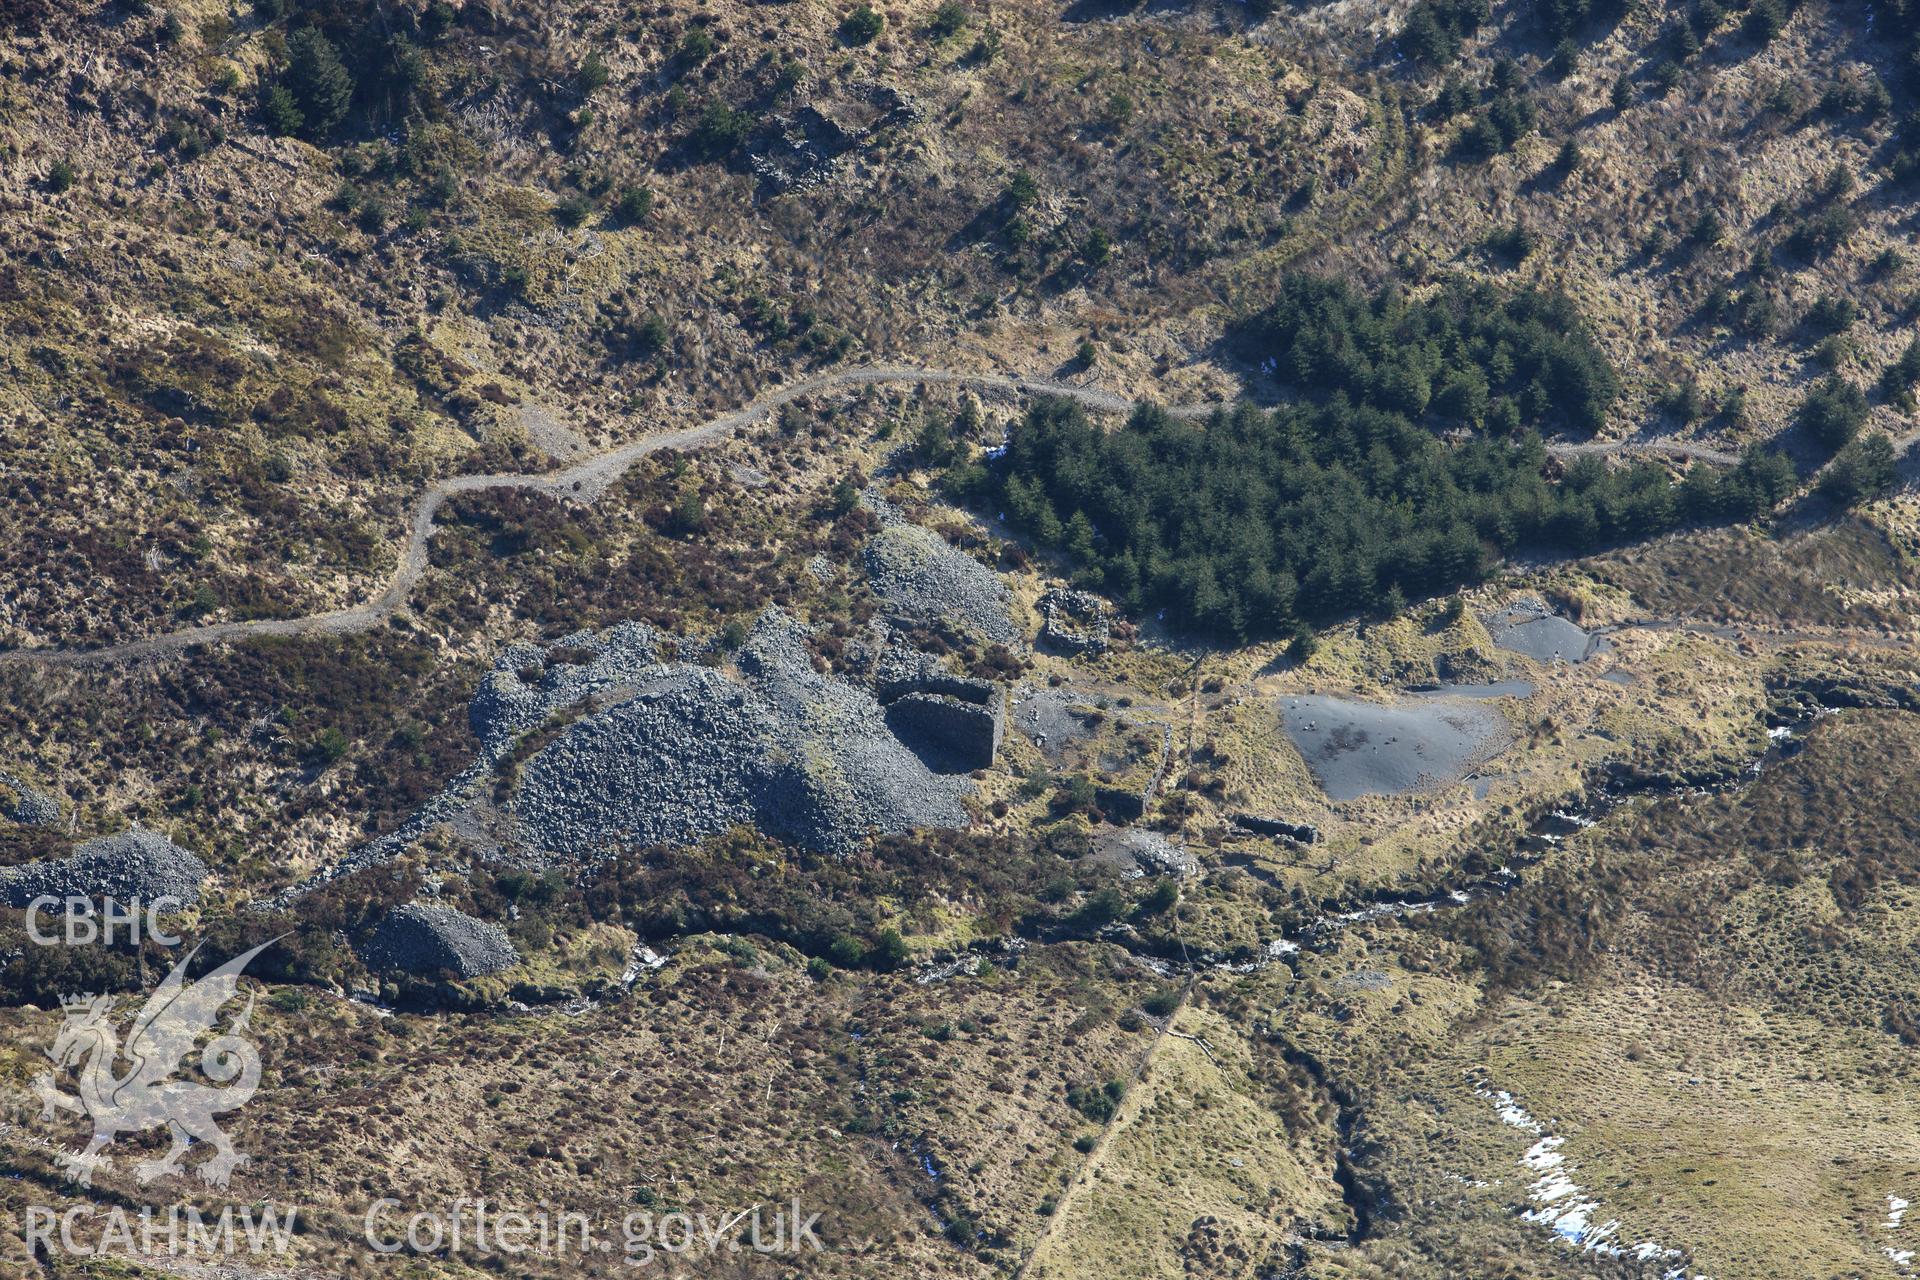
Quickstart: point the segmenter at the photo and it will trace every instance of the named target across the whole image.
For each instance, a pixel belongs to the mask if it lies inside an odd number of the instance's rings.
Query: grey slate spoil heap
[[[498,973],[519,963],[520,957],[505,933],[499,927],[448,907],[417,903],[395,907],[381,920],[359,953],[370,969],[382,972],[400,972],[422,977],[447,970],[463,980]]]
[[[906,521],[891,504],[870,495],[863,501],[881,520],[881,528],[870,537],[863,554],[871,588],[897,616],[923,622],[955,621],[965,625],[990,642],[1012,644],[1018,634],[1011,617],[1009,592],[997,574],[932,531]]]
[[[49,828],[58,826],[62,819],[62,807],[55,797],[27,783],[16,775],[0,770],[0,811],[13,822],[24,825]]]
[[[85,841],[68,857],[0,869],[0,900],[20,909],[37,897],[83,896],[95,899],[111,898],[122,904],[147,903],[168,896],[190,906],[199,901],[199,888],[209,871],[199,858],[156,833],[136,828],[120,834]]]
[[[881,705],[869,691],[816,672],[799,626],[780,613],[768,611],[735,655],[739,681],[707,666],[659,667],[624,700],[569,727],[524,765],[514,807],[523,838],[535,848],[562,854],[587,854],[613,843],[682,843],[747,824],[823,853],[850,851],[872,832],[893,833],[920,827],[958,827],[967,824],[970,782],[934,773],[890,732]]]
[[[637,621],[504,651],[469,703],[469,719],[482,745],[478,758],[396,829],[359,846],[339,862],[277,896],[274,905],[287,906],[315,887],[394,857],[440,823],[506,821],[498,833],[532,855],[573,862],[634,844],[691,842],[745,824],[823,852],[847,852],[872,834],[968,825],[972,782],[944,771],[990,763],[1004,724],[1002,687],[947,672],[925,655],[898,649],[887,654],[870,687],[817,673],[803,627],[770,608],[733,658],[739,675],[691,661],[663,661],[667,640]],[[963,723],[914,723],[915,738],[935,737],[931,766],[897,737],[885,705],[910,692],[931,693],[964,708]],[[558,718],[574,718],[551,742],[516,767],[517,783],[496,815],[491,799],[522,738]],[[678,657],[702,657],[681,642]],[[709,647],[707,661],[726,657]]]

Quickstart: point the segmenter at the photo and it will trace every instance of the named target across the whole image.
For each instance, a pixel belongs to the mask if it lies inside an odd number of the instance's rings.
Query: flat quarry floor
[[[1606,642],[1567,619],[1546,611],[1542,605],[1532,608],[1521,606],[1503,610],[1486,618],[1485,623],[1496,647],[1525,656],[1542,664],[1557,661],[1577,664],[1603,650]]]
[[[1512,736],[1506,720],[1497,710],[1473,700],[1454,700],[1429,694],[1403,703],[1388,705],[1324,695],[1302,695],[1282,699],[1283,722],[1288,736],[1329,798],[1339,802],[1369,795],[1393,795],[1460,782],[1468,773],[1507,746]]]

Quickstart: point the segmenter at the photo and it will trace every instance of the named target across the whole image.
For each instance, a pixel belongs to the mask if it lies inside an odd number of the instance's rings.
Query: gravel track
[[[1547,445],[1547,453],[1562,457],[1576,457],[1588,455],[1609,455],[1634,452],[1661,454],[1729,466],[1737,465],[1741,460],[1739,454],[1689,442],[1670,439],[1652,439],[1643,441],[1594,442]]]
[[[438,510],[454,495],[504,488],[522,488],[577,497],[591,502],[638,460],[664,449],[695,450],[726,438],[800,397],[847,388],[906,383],[964,387],[979,391],[1064,397],[1096,412],[1123,414],[1132,411],[1136,401],[1111,390],[1039,378],[954,371],[889,364],[857,367],[819,375],[778,388],[743,407],[697,425],[637,440],[549,473],[465,475],[436,481],[413,505],[408,534],[392,578],[375,598],[357,605],[302,617],[209,624],[98,648],[39,647],[0,652],[0,665],[33,663],[70,666],[113,665],[175,654],[191,647],[256,636],[302,636],[358,633],[373,628],[402,607],[428,566],[427,546]],[[1556,455],[1664,453],[1730,465],[1738,462],[1737,455],[1681,441],[1652,440],[1550,445],[1547,451]],[[1204,418],[1222,405],[1207,403],[1169,407],[1168,412],[1185,419]],[[1919,434],[1895,442],[1898,449],[1920,440]]]

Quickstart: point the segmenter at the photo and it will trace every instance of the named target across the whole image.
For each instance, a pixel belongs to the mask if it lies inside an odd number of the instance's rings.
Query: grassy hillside
[[[1406,12],[1386,7],[1198,10],[925,6],[880,13],[873,36],[829,5],[628,9],[380,2],[129,5],[116,0],[13,15],[5,55],[7,439],[35,480],[10,511],[5,625],[13,643],[113,640],[195,619],[300,613],[364,596],[386,575],[402,499],[430,476],[567,458],[738,402],[809,367],[861,359],[1074,374],[1162,400],[1273,384],[1218,344],[1232,318],[1268,306],[1288,265],[1419,287],[1443,271],[1543,286],[1569,294],[1623,380],[1601,433],[1678,432],[1741,444],[1785,429],[1809,380],[1830,368],[1868,388],[1904,348],[1914,283],[1904,260],[1900,49],[1857,36],[1851,10],[1803,4],[1762,44],[1742,14],[1640,7],[1575,23],[1560,54],[1528,6],[1502,7],[1476,26],[1447,66],[1398,57]],[[1506,102],[1513,139],[1489,158],[1459,142]],[[1898,433],[1910,396],[1890,383],[1872,421]],[[1705,47],[1675,60],[1676,33],[1699,27]]]

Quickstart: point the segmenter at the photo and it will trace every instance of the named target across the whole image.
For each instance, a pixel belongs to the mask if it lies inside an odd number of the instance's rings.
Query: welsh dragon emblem
[[[225,1188],[234,1169],[247,1162],[214,1119],[247,1103],[258,1087],[262,1066],[257,1050],[245,1036],[253,1006],[252,998],[224,1031],[206,1043],[199,1058],[202,1073],[219,1087],[173,1078],[182,1060],[215,1025],[221,1008],[236,996],[242,970],[278,937],[235,957],[194,983],[185,976],[198,945],[177,963],[134,1018],[123,1049],[112,1021],[112,995],[74,997],[63,1002],[66,1019],[47,1054],[61,1072],[73,1071],[79,1096],[58,1090],[54,1072],[42,1072],[33,1084],[46,1121],[58,1110],[88,1115],[95,1130],[83,1152],[62,1151],[57,1161],[71,1181],[90,1187],[94,1173],[111,1163],[102,1152],[121,1133],[139,1133],[165,1124],[172,1144],[161,1158],[138,1163],[135,1173],[142,1184],[181,1171],[180,1159],[195,1140],[213,1145],[216,1153],[197,1167],[198,1177],[211,1186]]]

